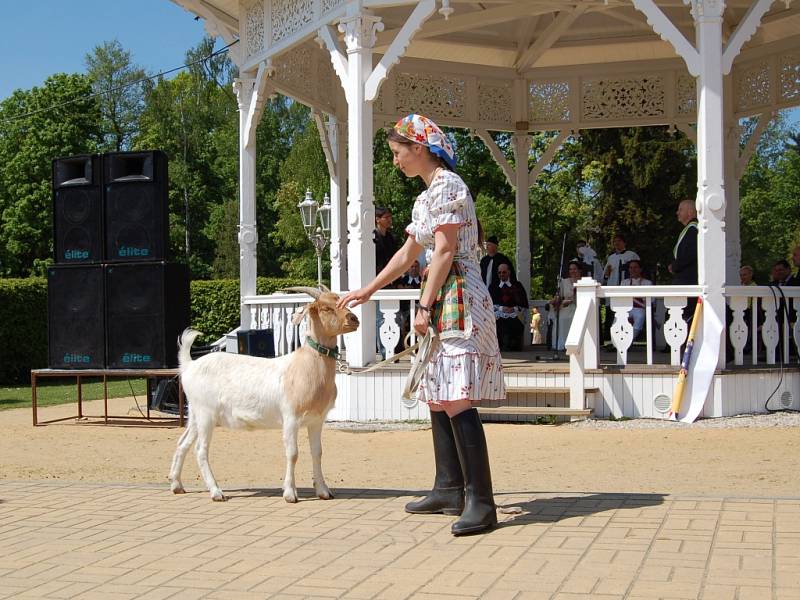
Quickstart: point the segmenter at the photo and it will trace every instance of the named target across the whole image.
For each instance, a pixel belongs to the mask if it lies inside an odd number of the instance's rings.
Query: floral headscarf
[[[454,150],[441,129],[431,120],[424,116],[417,114],[411,114],[399,120],[393,128],[401,136],[414,142],[427,146],[433,154],[445,161],[450,169],[454,170],[456,165],[456,158]]]

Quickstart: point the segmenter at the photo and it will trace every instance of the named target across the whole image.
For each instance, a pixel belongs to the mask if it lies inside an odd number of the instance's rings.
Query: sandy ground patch
[[[486,424],[496,492],[609,492],[772,497],[800,496],[800,427],[701,428],[606,428]],[[0,411],[0,478],[11,480],[50,479],[104,483],[158,483],[168,489],[166,477],[176,442],[181,432],[178,428],[137,426],[108,426],[71,420],[33,428],[30,409]],[[323,434],[323,468],[330,487],[423,490],[432,483],[433,465],[430,430],[409,428],[367,432],[345,428],[328,427]],[[248,432],[217,429],[210,449],[210,463],[222,488],[280,488],[284,471],[283,447],[279,430]],[[306,438],[302,435],[297,474],[298,487],[311,487],[311,467]],[[188,491],[203,489],[192,454],[187,460],[183,479]],[[40,409],[40,421],[76,413],[74,404]],[[133,398],[110,400],[113,415],[136,411]],[[102,414],[102,401],[85,403],[84,414]]]

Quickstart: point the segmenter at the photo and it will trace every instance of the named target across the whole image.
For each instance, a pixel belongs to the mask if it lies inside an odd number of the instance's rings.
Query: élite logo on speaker
[[[118,257],[146,257],[150,255],[150,248],[139,248],[123,246],[118,251]]]
[[[89,252],[85,250],[67,250],[64,254],[65,260],[83,260],[89,258]]]
[[[67,364],[87,364],[91,362],[91,358],[87,355],[70,353],[65,353],[63,358],[63,362]]]
[[[125,353],[122,358],[122,364],[143,364],[151,362],[153,360],[151,355],[146,354],[132,353]]]

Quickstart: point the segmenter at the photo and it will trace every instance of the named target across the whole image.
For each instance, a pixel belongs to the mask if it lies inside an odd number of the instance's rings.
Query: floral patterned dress
[[[440,335],[440,343],[432,354],[417,392],[417,401],[438,404],[450,401],[469,400],[476,404],[483,400],[498,400],[506,397],[492,302],[487,289],[481,278],[478,257],[479,246],[474,203],[466,186],[458,175],[450,171],[440,170],[431,183],[430,187],[419,195],[414,204],[411,223],[405,231],[426,249],[426,259],[429,264],[434,245],[434,236],[436,229],[445,224],[459,224],[457,249],[454,264],[464,276],[463,297],[464,317],[464,331],[448,331],[446,335]]]

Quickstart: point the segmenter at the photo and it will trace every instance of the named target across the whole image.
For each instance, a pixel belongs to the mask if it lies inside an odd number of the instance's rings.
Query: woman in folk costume
[[[440,342],[432,353],[417,391],[417,399],[428,404],[431,414],[436,473],[433,489],[424,499],[406,504],[406,512],[421,514],[441,513],[462,516],[451,526],[454,536],[479,532],[495,526],[497,522],[485,434],[475,405],[481,401],[503,399],[505,395],[501,360],[496,333],[492,301],[480,276],[478,227],[473,200],[464,182],[453,170],[456,163],[454,151],[440,128],[424,116],[412,114],[398,121],[387,137],[397,167],[408,177],[420,177],[428,187],[415,201],[405,243],[373,281],[360,290],[350,292],[341,299],[340,306],[363,304],[378,290],[404,273],[425,247],[427,266],[413,328],[423,336],[431,323],[437,329]]]

